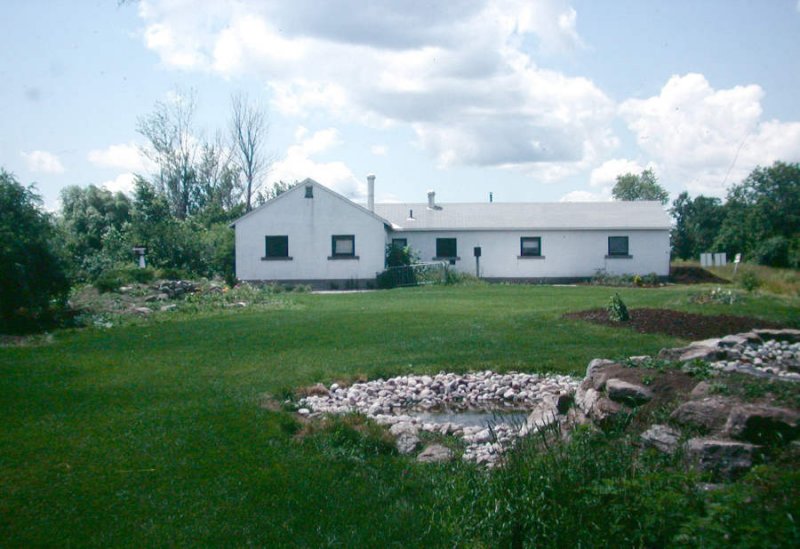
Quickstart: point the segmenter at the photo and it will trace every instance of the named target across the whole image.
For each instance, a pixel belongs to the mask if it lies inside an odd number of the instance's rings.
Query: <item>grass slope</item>
[[[272,311],[183,317],[114,329],[59,333],[51,346],[0,348],[0,546],[62,545],[119,546],[169,545],[424,546],[451,545],[452,535],[431,519],[439,475],[353,436],[351,431],[295,440],[297,425],[290,414],[265,410],[257,405],[263,392],[278,394],[313,382],[425,372],[495,369],[581,374],[590,358],[650,354],[683,342],[666,336],[646,335],[561,319],[565,311],[605,306],[612,289],[589,287],[567,288],[552,287],[480,286],[467,288],[423,288],[363,294],[291,296],[294,306]],[[663,306],[707,313],[751,314],[797,323],[797,302],[756,297],[737,306],[688,306],[685,288],[619,290],[629,307]]]

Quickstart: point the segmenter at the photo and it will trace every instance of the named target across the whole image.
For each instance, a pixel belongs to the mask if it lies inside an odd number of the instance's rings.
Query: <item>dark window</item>
[[[521,237],[520,242],[520,255],[524,257],[536,257],[541,256],[541,237]]]
[[[629,240],[627,236],[612,236],[608,238],[608,256],[629,256]]]
[[[355,256],[354,235],[332,235],[332,257],[351,257]]]
[[[288,258],[288,236],[265,236],[265,258]]]
[[[308,184],[305,188],[305,198],[313,198],[313,186],[309,185]]]
[[[457,258],[457,238],[436,238],[436,257],[443,258]]]
[[[401,249],[407,247],[407,239],[405,238],[396,238],[392,239],[392,247],[396,249]]]

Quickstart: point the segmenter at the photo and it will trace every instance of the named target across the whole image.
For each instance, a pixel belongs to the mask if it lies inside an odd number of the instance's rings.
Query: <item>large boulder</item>
[[[800,435],[800,428],[798,424],[800,413],[788,409],[764,405],[741,405],[733,408],[730,413],[725,428],[726,433],[733,438],[759,444],[775,443],[782,444],[787,444]]]
[[[702,472],[710,472],[725,478],[732,478],[752,467],[756,446],[748,443],[708,438],[692,438],[687,442],[685,449],[687,457],[694,468]]]
[[[410,422],[401,422],[393,425],[390,429],[390,433],[396,436],[396,444],[398,451],[402,454],[409,454],[413,453],[419,443],[418,430],[417,426]]]
[[[645,446],[654,448],[664,453],[671,454],[678,448],[680,435],[679,431],[666,425],[656,424],[641,434],[640,438]]]
[[[693,400],[685,402],[673,411],[670,417],[674,421],[680,424],[697,427],[710,431],[715,431],[720,430],[724,427],[731,409],[734,403],[728,399],[721,397],[708,397],[698,400]]]
[[[767,340],[786,341],[792,343],[800,342],[800,330],[796,329],[756,329],[752,332],[766,342]]]
[[[417,462],[428,463],[446,462],[453,459],[453,451],[445,446],[438,444],[431,444],[424,449],[417,457]]]
[[[609,398],[614,401],[635,406],[648,402],[653,398],[653,394],[651,390],[642,385],[625,381],[619,379],[614,378],[606,380],[606,390]]]

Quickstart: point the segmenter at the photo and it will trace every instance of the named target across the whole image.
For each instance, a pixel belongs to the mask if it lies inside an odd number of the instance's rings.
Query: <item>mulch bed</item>
[[[609,320],[607,310],[603,309],[595,309],[564,314],[564,318],[582,320],[613,327],[622,327],[632,329],[641,333],[660,333],[691,340],[697,340],[717,337],[750,331],[755,328],[782,328],[787,326],[751,317],[724,315],[711,316],[689,313],[665,309],[642,308],[629,310],[630,320],[626,322],[616,322]]]
[[[703,268],[692,266],[670,266],[669,281],[678,284],[696,284],[705,283],[728,284],[729,281],[719,277]]]

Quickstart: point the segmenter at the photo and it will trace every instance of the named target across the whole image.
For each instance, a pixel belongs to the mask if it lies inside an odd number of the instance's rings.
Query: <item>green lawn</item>
[[[411,373],[488,369],[581,374],[590,358],[653,354],[661,348],[685,342],[665,336],[647,335],[560,319],[563,312],[605,306],[614,289],[592,287],[478,286],[410,289],[345,295],[288,295],[294,306],[270,311],[228,311],[196,318],[178,316],[126,327],[58,333],[50,346],[0,349],[0,546],[150,546],[154,545],[443,546],[452,545],[452,534],[430,515],[437,507],[435,483],[441,481],[441,468],[426,468],[342,434],[293,438],[297,426],[290,413],[265,410],[258,405],[262,393],[279,394],[310,383]],[[660,306],[704,313],[746,314],[798,324],[798,300],[749,296],[744,304],[689,306],[684,287],[618,290],[629,307]]]

